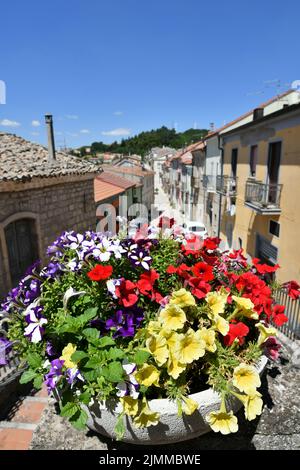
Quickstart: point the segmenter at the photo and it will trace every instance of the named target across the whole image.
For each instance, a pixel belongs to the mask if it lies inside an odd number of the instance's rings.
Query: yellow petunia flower
[[[190,328],[185,334],[178,335],[178,340],[173,349],[172,352],[179,363],[184,364],[189,364],[205,355],[205,342],[201,339],[200,334],[200,329],[196,332]]]
[[[135,399],[128,395],[120,398],[121,405],[122,403],[124,413],[129,416],[134,416],[138,413],[139,401],[138,399]]]
[[[217,348],[215,341],[215,331],[211,329],[208,329],[204,327],[204,328],[201,329],[199,335],[202,341],[203,340],[205,343],[205,349],[210,352],[215,352]]]
[[[254,311],[254,305],[252,301],[248,298],[242,297],[240,297],[233,295],[232,298],[235,302],[236,303],[236,307],[234,311],[232,316],[240,315],[253,319],[257,319],[259,318],[258,313]]]
[[[183,328],[184,325],[186,321],[186,317],[185,313],[178,305],[174,304],[168,304],[160,313],[159,317],[161,320],[163,327],[164,328],[168,330],[177,330]]]
[[[183,364],[181,363],[171,354],[168,361],[168,366],[167,371],[169,375],[170,376],[174,379],[176,380],[179,376],[186,368],[186,364]]]
[[[224,313],[225,308],[228,296],[228,292],[222,289],[218,292],[214,291],[215,292],[210,292],[207,294],[205,299],[212,313],[212,316],[216,316],[216,315]]]
[[[182,410],[186,415],[191,415],[197,410],[199,406],[197,402],[196,401],[192,399],[187,397],[183,397],[183,401]]]
[[[228,334],[229,330],[229,322],[219,315],[216,315],[213,320],[212,325],[213,328],[219,332],[224,336],[225,336]]]
[[[156,362],[159,366],[161,366],[166,363],[167,360],[169,356],[169,353],[167,345],[167,341],[165,337],[161,335],[150,336],[146,341],[146,345],[148,350],[154,358]]]
[[[255,393],[257,388],[261,385],[260,377],[254,366],[251,366],[245,363],[242,363],[234,369],[233,378],[232,382],[234,386],[240,390],[240,391],[250,395]]]
[[[62,354],[60,358],[62,360],[64,360],[64,366],[68,368],[74,368],[78,365],[75,362],[71,361],[71,357],[75,351],[76,351],[77,347],[71,343],[67,343],[69,344],[63,349]]]
[[[147,336],[154,335],[159,333],[161,329],[161,322],[159,321],[155,321],[151,320],[148,324],[147,327],[146,332],[147,330]]]
[[[158,386],[159,388],[159,382],[158,384],[160,374],[158,370],[155,366],[147,364],[144,364],[135,374],[136,379],[139,384],[144,385],[148,387],[152,385]]]
[[[221,434],[225,435],[239,431],[238,430],[238,422],[236,417],[234,416],[232,411],[228,412],[222,409],[217,412],[211,412],[206,416],[206,420],[214,432],[221,432]]]
[[[246,419],[250,421],[255,419],[256,417],[257,416],[261,414],[263,405],[263,402],[261,398],[262,395],[258,392],[257,391],[249,395],[242,395],[238,394],[236,395],[243,404],[244,406],[244,410]]]
[[[170,300],[170,304],[175,305],[182,308],[184,307],[195,306],[196,304],[195,299],[191,293],[182,287],[181,289],[175,292],[173,292]]]
[[[158,412],[153,412],[149,407],[146,401],[143,401],[143,406],[141,411],[138,416],[135,417],[133,421],[134,425],[139,428],[143,428],[156,425],[159,423],[160,415]]]
[[[265,342],[268,337],[277,335],[277,331],[276,328],[272,327],[267,327],[262,323],[256,323],[256,325],[255,325],[258,329],[260,333],[257,343],[258,345],[259,346]]]

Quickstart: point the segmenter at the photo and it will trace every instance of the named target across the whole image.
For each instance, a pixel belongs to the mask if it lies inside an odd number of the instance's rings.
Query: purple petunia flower
[[[144,318],[142,309],[136,306],[125,309],[116,311],[114,315],[106,321],[105,325],[107,330],[115,329],[113,336],[116,337],[130,337],[134,336],[136,327],[138,327],[143,319]]]
[[[7,339],[3,337],[0,337],[0,366],[2,365],[6,365],[8,362],[6,358],[6,353],[10,352],[11,348],[12,342]]]
[[[51,361],[51,366],[49,371],[45,376],[45,385],[47,386],[48,392],[49,393],[55,388],[59,379],[62,375],[62,369],[64,362],[65,361],[58,359],[54,359],[56,360]]]
[[[32,306],[26,309],[26,313],[25,320],[28,324],[24,331],[24,336],[29,337],[30,341],[34,343],[40,342],[44,333],[44,329],[43,325],[48,323],[47,319],[42,315],[43,307],[39,306]]]
[[[84,379],[77,367],[73,367],[75,368],[68,368],[66,374],[67,378],[67,382],[71,385],[71,389],[76,380],[78,379],[82,381],[84,381]]]
[[[133,374],[135,372],[136,368],[136,364],[132,363],[128,363],[125,359],[122,364],[122,366],[125,372],[126,376],[124,381],[117,383],[116,388],[118,389],[117,396],[120,397],[128,396],[128,395],[135,399],[137,399],[139,395],[139,385],[135,378]]]
[[[143,250],[140,249],[135,251],[129,255],[129,258],[131,262],[134,266],[142,266],[145,270],[149,270],[150,268],[150,263],[152,262],[152,258]]]
[[[53,357],[53,356],[57,355],[57,351],[55,349],[53,345],[50,341],[47,341],[46,348],[46,352],[49,357]]]
[[[56,278],[62,271],[62,265],[57,261],[52,261],[54,262],[50,262],[46,268],[43,271],[46,276],[52,278]]]

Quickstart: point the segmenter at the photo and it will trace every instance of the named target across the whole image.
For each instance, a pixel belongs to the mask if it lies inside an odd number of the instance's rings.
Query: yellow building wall
[[[226,198],[223,196],[221,227],[221,238],[227,240],[226,225],[233,223],[233,248],[238,248],[238,238],[242,238],[242,247],[251,257],[255,256],[256,233],[264,236],[270,243],[278,248],[278,262],[282,268],[277,272],[277,279],[281,282],[293,279],[300,282],[300,125],[294,127],[278,130],[272,138],[250,143],[258,145],[258,151],[256,171],[256,179],[266,183],[267,171],[268,151],[270,142],[282,141],[281,160],[279,175],[279,184],[283,184],[280,203],[281,215],[260,215],[252,209],[244,205],[246,179],[250,176],[250,145],[242,146],[238,137],[224,145],[224,175],[231,175],[231,153],[233,148],[238,148],[237,185],[236,211],[235,216],[230,216],[226,211]],[[278,238],[269,233],[269,220],[273,220],[280,223],[280,233]]]

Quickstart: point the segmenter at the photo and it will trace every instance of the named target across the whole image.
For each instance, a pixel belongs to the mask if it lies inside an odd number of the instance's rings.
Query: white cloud
[[[80,132],[82,134],[89,134],[90,132],[90,130],[88,129],[81,129]]]
[[[78,134],[76,133],[66,132],[66,134],[72,137],[78,137]]]
[[[0,121],[0,125],[6,127],[19,127],[21,124],[19,122],[10,120],[8,119],[4,119]]]
[[[32,120],[31,125],[34,127],[39,127],[41,124],[39,120]]]
[[[64,116],[66,117],[66,118],[71,120],[75,120],[79,119],[79,116],[78,115],[68,114]]]
[[[118,128],[108,131],[104,131],[103,130],[102,135],[107,136],[127,136],[131,134],[131,129],[125,128]]]
[[[64,134],[60,131],[55,131],[55,135],[60,136]]]
[[[120,116],[124,114],[123,111],[115,111],[113,114],[116,116]]]
[[[39,132],[31,132],[31,135],[35,136],[39,136],[40,135]]]

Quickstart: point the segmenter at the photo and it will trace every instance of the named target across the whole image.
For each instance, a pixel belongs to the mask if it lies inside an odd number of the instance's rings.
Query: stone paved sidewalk
[[[151,450],[157,453],[161,451],[196,450],[203,450],[207,449],[218,450],[228,449],[239,450],[249,449],[272,450],[300,449],[300,410],[299,401],[300,379],[300,370],[292,366],[288,358],[287,352],[283,351],[280,361],[276,364],[272,363],[267,366],[267,370],[262,379],[262,391],[264,398],[264,409],[262,415],[254,421],[246,422],[241,411],[238,415],[240,429],[238,433],[227,436],[222,436],[212,432],[193,440],[170,445],[147,447],[147,451]],[[34,432],[30,448],[35,450],[42,449],[71,449],[88,450],[92,449],[101,450],[135,450],[136,446],[118,442],[104,438],[90,431],[80,432],[74,429],[67,421],[56,414],[55,405],[51,401],[44,411],[40,423]]]

